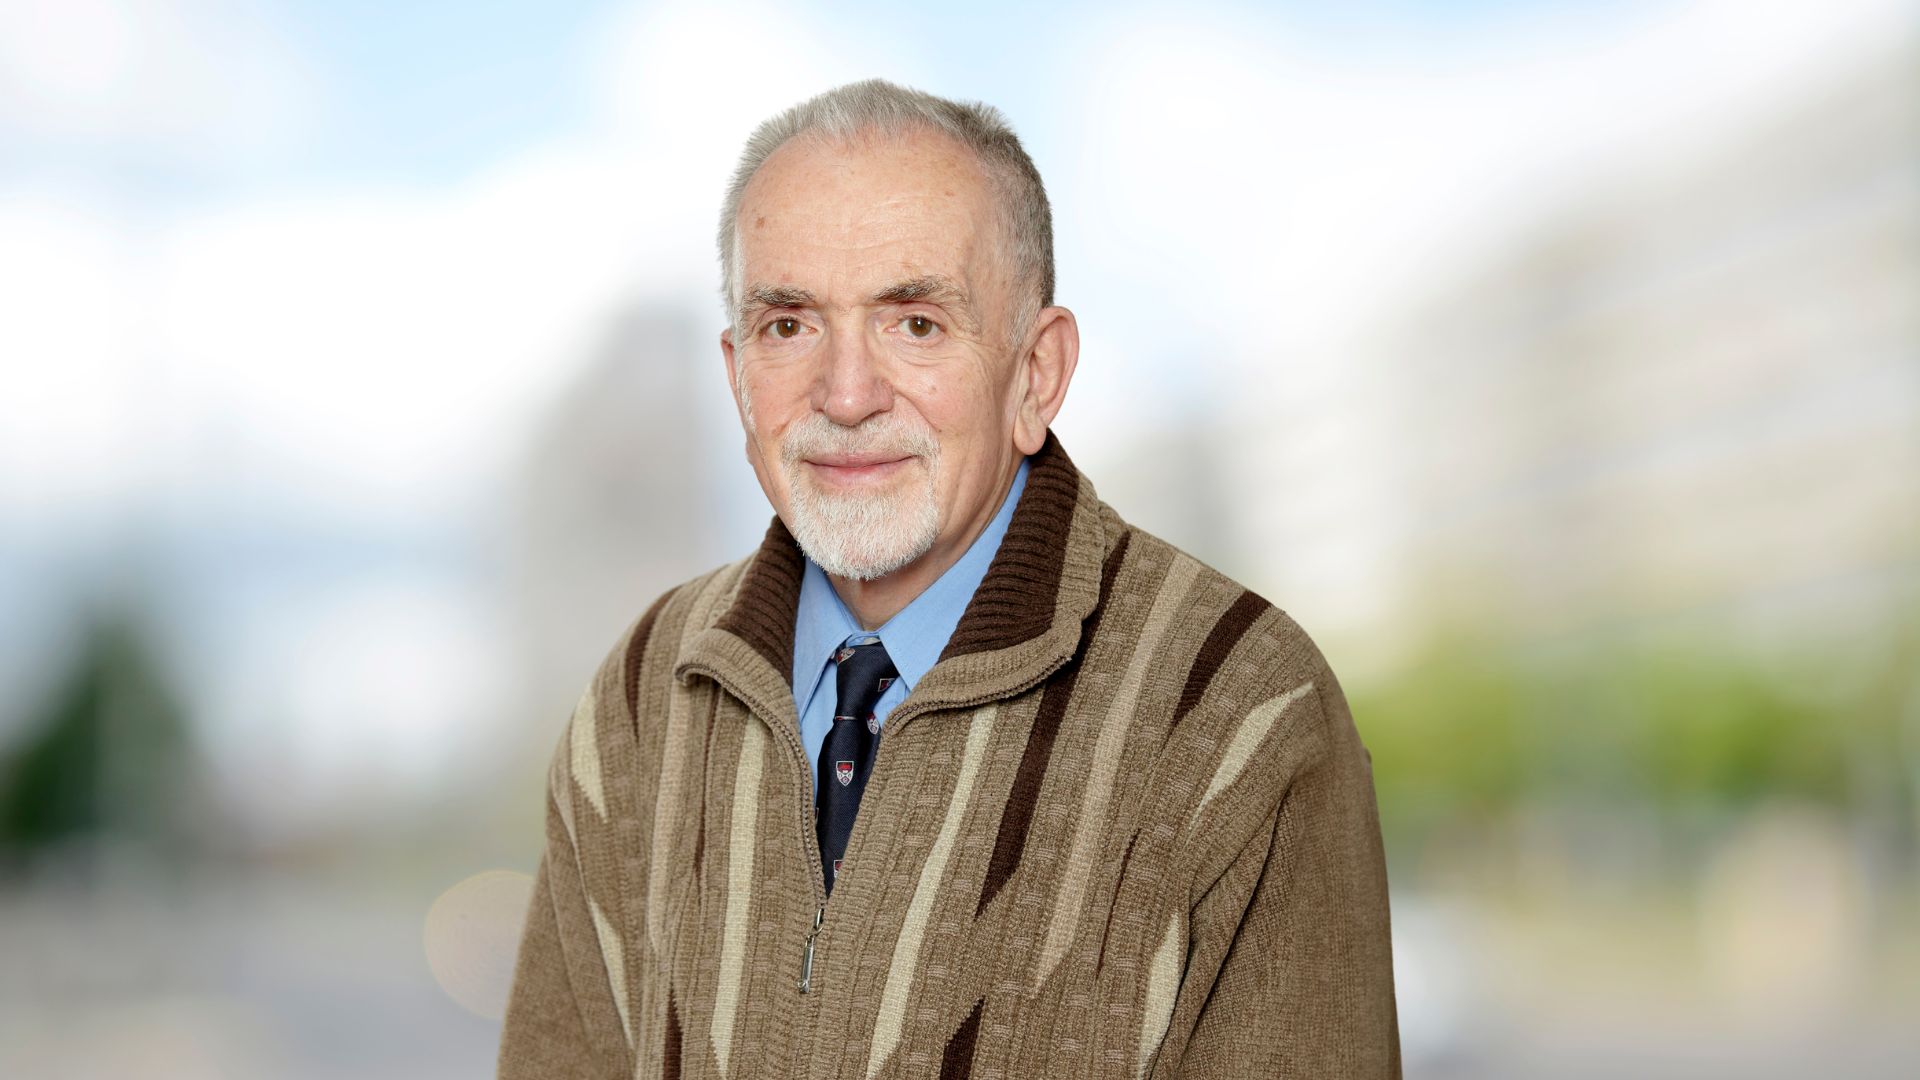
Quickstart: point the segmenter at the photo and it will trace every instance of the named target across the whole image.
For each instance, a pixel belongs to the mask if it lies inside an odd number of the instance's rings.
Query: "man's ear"
[[[1014,444],[1024,454],[1036,453],[1044,442],[1047,428],[1060,409],[1077,363],[1079,344],[1077,321],[1071,311],[1064,307],[1050,305],[1039,312],[1029,336],[1031,343],[1022,357],[1016,392],[1019,396],[1014,426]]]

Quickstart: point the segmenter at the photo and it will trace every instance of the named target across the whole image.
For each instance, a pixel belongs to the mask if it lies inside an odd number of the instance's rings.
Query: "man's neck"
[[[1002,477],[996,488],[997,495],[989,500],[963,533],[944,544],[939,541],[918,559],[884,577],[862,581],[829,573],[827,577],[835,591],[862,629],[870,631],[877,629],[906,607],[962,557],[998,512],[1012,486],[1021,458],[1016,454],[1011,467]]]

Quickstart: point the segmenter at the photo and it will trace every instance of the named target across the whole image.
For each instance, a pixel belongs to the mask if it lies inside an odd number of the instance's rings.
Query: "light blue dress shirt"
[[[800,722],[801,737],[816,784],[819,753],[831,725],[838,692],[831,656],[842,646],[880,639],[900,676],[881,695],[874,712],[883,729],[888,715],[935,664],[989,567],[1024,488],[1029,470],[1029,459],[1023,458],[1012,484],[996,514],[957,561],[904,608],[875,631],[863,630],[818,564],[807,557],[797,606],[792,684]]]

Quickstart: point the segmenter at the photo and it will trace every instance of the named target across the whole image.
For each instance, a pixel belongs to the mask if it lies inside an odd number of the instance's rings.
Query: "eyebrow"
[[[796,308],[813,306],[816,301],[814,295],[806,289],[785,285],[756,285],[746,289],[736,313],[738,323],[744,325],[752,314],[763,308]]]
[[[967,322],[972,322],[972,307],[967,291],[952,279],[943,275],[933,274],[911,277],[892,284],[873,294],[872,302],[884,304],[923,302],[936,303],[952,309]],[[744,292],[737,313],[738,324],[745,325],[754,314],[766,309],[814,307],[818,300],[811,291],[796,286],[763,284],[749,287]]]
[[[882,289],[873,296],[874,302],[897,304],[901,303],[926,302],[937,304],[948,309],[963,332],[977,335],[979,328],[968,291],[954,280],[943,275],[931,274],[909,278]]]
[[[873,300],[880,303],[906,303],[922,301],[937,303],[964,311],[970,309],[969,298],[965,290],[951,279],[940,275],[922,275],[898,282],[874,294]]]

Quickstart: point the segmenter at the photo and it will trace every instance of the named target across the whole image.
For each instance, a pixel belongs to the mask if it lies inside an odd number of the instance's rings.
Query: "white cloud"
[[[313,106],[313,74],[254,0],[221,0],[185,5],[155,0],[13,0],[0,6],[0,136],[15,142],[99,145],[118,155],[137,148],[182,161],[206,161],[247,148],[283,145]]]
[[[100,504],[123,498],[126,464],[138,453],[136,433],[142,424],[136,393],[140,380],[139,341],[131,323],[141,284],[137,267],[97,208],[44,194],[0,198],[0,327],[0,368],[6,380],[0,404],[0,495],[8,503],[45,507]]]
[[[498,465],[497,456],[518,436],[525,412],[565,376],[629,286],[634,252],[646,244],[648,227],[637,196],[646,179],[632,164],[551,151],[449,192],[334,196],[238,208],[197,218],[172,233],[163,278],[163,341],[191,402],[307,478],[317,491],[386,511],[398,511],[444,483],[462,484]]]

